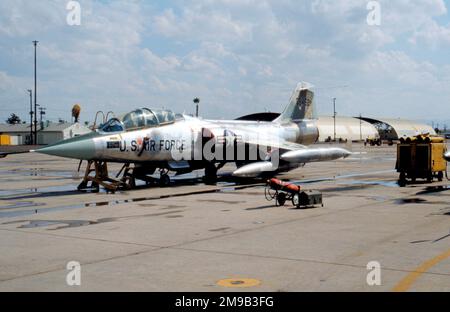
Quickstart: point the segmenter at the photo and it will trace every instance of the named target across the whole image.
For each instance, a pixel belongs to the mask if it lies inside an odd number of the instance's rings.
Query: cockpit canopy
[[[182,115],[176,115],[170,110],[153,110],[146,108],[137,109],[118,118],[112,118],[103,125],[98,129],[103,132],[118,132],[135,130],[163,125],[173,123],[178,119],[182,119]]]

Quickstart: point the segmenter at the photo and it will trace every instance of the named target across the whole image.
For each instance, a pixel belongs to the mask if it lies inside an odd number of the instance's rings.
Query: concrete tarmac
[[[180,178],[170,188],[148,187],[114,193],[83,193],[75,190],[82,177],[77,172],[78,161],[36,154],[11,155],[0,160],[0,291],[370,291],[450,291],[450,190],[448,181],[430,183],[420,182],[399,188],[395,169],[395,147],[367,147],[353,145],[354,151],[360,152],[347,159],[331,162],[309,164],[280,177],[299,183],[303,188],[323,191],[324,207],[296,210],[289,202],[283,207],[278,207],[264,198],[264,184],[241,185],[230,182],[220,182],[216,185],[205,185],[200,181],[201,171]],[[69,286],[66,281],[69,261],[78,261],[81,266],[81,286]],[[368,281],[377,281],[377,270],[372,265],[380,265],[380,285],[369,285]],[[114,165],[109,168],[114,171],[120,167]],[[229,283],[220,281],[225,279],[234,279]]]

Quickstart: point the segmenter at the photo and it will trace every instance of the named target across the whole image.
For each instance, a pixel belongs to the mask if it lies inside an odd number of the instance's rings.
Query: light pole
[[[36,41],[33,41],[34,47],[34,142],[35,144],[39,143],[37,141],[37,52],[36,54],[37,49],[37,45],[38,41],[34,40]]]
[[[194,116],[198,117],[199,113],[199,106],[200,100],[199,98],[195,98],[193,101],[196,105],[196,115]]]
[[[33,114],[32,97],[32,90],[30,89],[26,90],[29,92],[30,100],[30,134],[30,139],[29,144],[32,145],[33,145]]]
[[[336,117],[337,113],[336,112],[336,98],[333,98],[333,116],[334,132],[334,142],[336,142]]]
[[[46,108],[43,107],[39,107],[40,117],[40,121],[41,129],[43,129],[42,122],[42,116],[46,114],[45,112]]]
[[[361,112],[359,116],[360,124],[360,141],[362,141],[362,117]]]

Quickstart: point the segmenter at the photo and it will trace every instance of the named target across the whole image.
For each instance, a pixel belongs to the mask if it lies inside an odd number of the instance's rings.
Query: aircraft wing
[[[247,140],[243,140],[243,143],[254,146],[266,147],[270,147],[272,149],[277,149],[281,151],[289,151],[306,149],[307,147],[303,145],[286,141],[284,140],[269,139],[265,138],[267,139]]]

